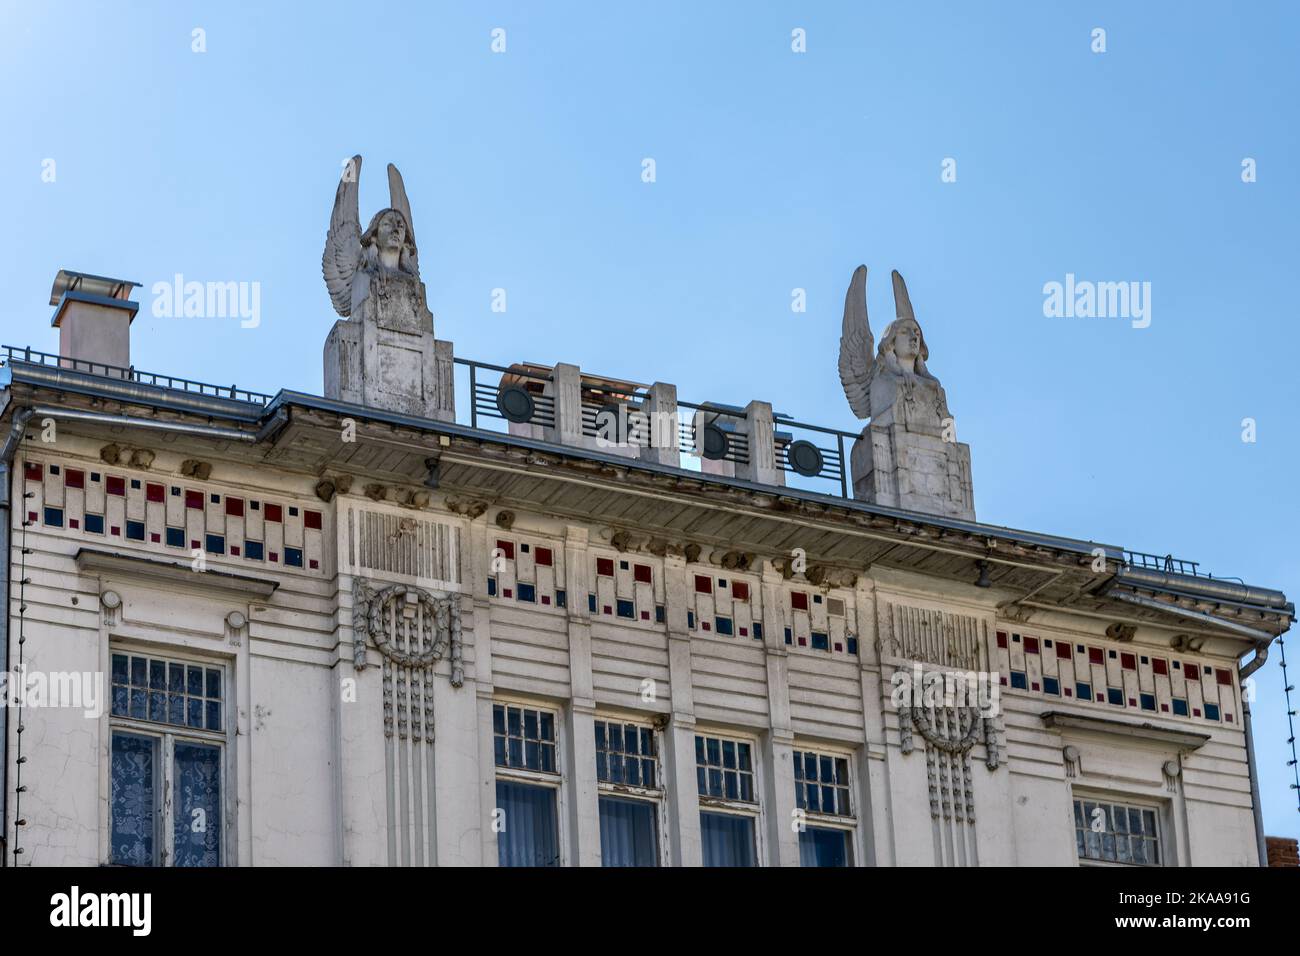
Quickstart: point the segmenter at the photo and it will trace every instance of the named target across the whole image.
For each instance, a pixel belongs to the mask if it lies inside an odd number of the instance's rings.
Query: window
[[[110,850],[110,863],[120,865],[220,866],[223,861],[225,714],[225,669],[215,665],[156,658],[141,654],[115,651],[112,655]],[[170,821],[161,815],[170,802]]]
[[[559,780],[556,746],[556,717],[553,711],[522,705],[498,703],[493,705],[494,758],[498,773],[496,784],[496,808],[501,828],[498,833],[498,865],[503,866],[560,866],[560,841],[558,827]]]
[[[1108,801],[1076,798],[1074,802],[1074,816],[1077,854],[1080,861],[1156,866],[1162,865],[1158,815],[1155,807],[1113,803]]]
[[[697,769],[697,785],[701,807],[701,839],[704,866],[757,866],[756,842],[757,804],[751,742],[704,735],[696,735],[695,742]]]
[[[595,720],[596,773],[598,782],[602,866],[658,866],[660,861],[658,834],[658,821],[661,792],[657,762],[657,744],[654,730],[650,726],[614,720]]]
[[[848,756],[802,750],[795,750],[792,756],[797,807],[807,815],[799,835],[801,867],[846,867],[852,865],[852,829],[848,826],[853,820]]]

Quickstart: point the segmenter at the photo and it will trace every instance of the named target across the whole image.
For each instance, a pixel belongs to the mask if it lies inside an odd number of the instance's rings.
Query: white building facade
[[[1248,743],[1248,676],[1294,613],[1281,593],[1208,578],[1172,563],[1158,567],[1120,548],[896,508],[789,484],[793,424],[772,420],[770,405],[704,406],[725,434],[727,453],[691,471],[679,445],[622,434],[607,447],[592,416],[611,405],[682,412],[673,388],[596,380],[570,368],[472,366],[474,391],[455,389],[462,421],[288,392],[262,397],[99,365],[74,342],[59,357],[12,350],[5,355],[2,426],[8,511],[4,821],[6,865],[760,865],[1259,865],[1256,805]],[[89,323],[133,310],[127,284],[59,302]],[[515,422],[503,431],[484,416],[493,409]],[[835,438],[819,443],[834,466]]]

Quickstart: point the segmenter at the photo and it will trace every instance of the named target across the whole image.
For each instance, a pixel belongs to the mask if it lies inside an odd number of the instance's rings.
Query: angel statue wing
[[[847,400],[854,414],[863,420],[871,417],[870,384],[874,362],[874,338],[869,326],[866,302],[867,267],[861,264],[855,271],[846,295],[838,364],[840,378]]]
[[[322,259],[322,273],[335,310],[343,317],[350,316],[352,305],[351,293],[353,278],[362,259],[361,232],[358,207],[358,190],[362,156],[356,155],[345,166],[337,191]],[[390,165],[390,180],[394,171]]]
[[[390,163],[387,167],[390,197],[390,207],[400,212],[405,219],[410,249],[410,269],[413,273],[418,274],[418,255],[416,251],[416,242],[410,205],[401,175],[396,166]]]

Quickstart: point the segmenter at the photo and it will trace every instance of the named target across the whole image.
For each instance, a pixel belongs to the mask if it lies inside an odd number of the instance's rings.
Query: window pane
[[[800,865],[806,867],[847,867],[851,865],[852,857],[848,831],[829,828],[808,827],[799,835],[800,857]]]
[[[174,866],[219,866],[222,828],[220,763],[220,748],[212,745],[177,741],[174,746]]]
[[[713,866],[756,867],[756,854],[754,838],[754,818],[749,816],[701,812],[701,837],[704,866]]]
[[[601,796],[599,801],[602,865],[609,867],[651,867],[658,866],[656,805],[646,801]]]
[[[156,738],[117,732],[112,735],[111,784],[111,862],[121,865],[147,866],[154,865]]]
[[[206,683],[206,697],[219,699],[221,696],[221,674],[219,670],[215,669],[208,669]]]
[[[496,797],[497,809],[501,810],[503,829],[498,835],[498,862],[500,866],[550,867],[559,866],[559,852],[556,811],[556,790],[549,788],[498,780],[496,784]]]

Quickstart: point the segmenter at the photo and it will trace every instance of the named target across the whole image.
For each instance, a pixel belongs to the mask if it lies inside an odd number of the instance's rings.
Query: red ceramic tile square
[[[1008,636],[1006,631],[998,631],[996,634],[997,642],[997,646],[1002,649],[1008,648]]]
[[[1169,705],[1163,702],[1160,706],[1162,712],[1169,712]]]
[[[36,462],[25,462],[24,467],[24,476],[26,480],[33,481],[42,481],[44,473],[44,467],[42,463]]]
[[[1121,653],[1121,665],[1123,669],[1130,670],[1136,670],[1136,658],[1134,654],[1130,653]]]
[[[732,595],[735,600],[744,601],[749,600],[749,586],[747,582],[739,581],[734,581],[732,587]]]
[[[634,567],[634,582],[652,584],[652,568],[648,565],[636,564]]]
[[[1137,701],[1133,698],[1128,698],[1128,705],[1131,707],[1137,707]]]
[[[319,569],[319,561],[315,559],[309,559],[309,569]]]
[[[1201,710],[1198,708],[1193,708],[1192,712],[1194,717],[1201,717]]]
[[[304,510],[304,525],[305,529],[314,530],[322,530],[323,518],[321,511],[309,510]]]
[[[541,595],[541,603],[544,605],[551,605],[551,597],[548,595]]]
[[[553,566],[553,552],[551,548],[539,547],[535,549],[534,556],[536,565],[541,566]]]
[[[612,615],[612,607],[606,604],[603,608],[603,613],[606,615]]]
[[[1031,682],[1031,689],[1034,691],[1040,691],[1040,684],[1037,682]]]
[[[1056,655],[1058,659],[1069,659],[1071,656],[1071,647],[1069,643],[1058,640],[1055,645]]]
[[[1039,639],[1035,637],[1025,636],[1024,641],[1024,645],[1026,653],[1037,654],[1039,653]]]
[[[204,505],[204,497],[203,492],[195,490],[186,489],[185,494],[185,505],[187,509],[203,510]]]
[[[648,621],[650,618],[650,613],[644,610],[640,612],[640,619]]]
[[[126,491],[125,478],[121,476],[110,476],[106,476],[106,493],[110,495],[120,496],[124,496]]]
[[[64,473],[65,477],[65,487],[71,489],[83,489],[85,485],[85,472],[80,469],[65,469]]]
[[[614,567],[613,560],[608,558],[597,558],[597,575],[610,577],[614,576]]]
[[[1229,723],[1233,723],[1233,715],[1228,712],[1225,716],[1225,721]]]
[[[282,505],[267,503],[264,507],[264,516],[266,521],[279,522],[283,522],[283,510]]]
[[[28,522],[35,522],[38,518],[37,512],[33,511],[28,511]]]
[[[236,546],[232,545],[229,549],[231,556],[241,556],[241,550],[240,546]]]
[[[808,595],[804,592],[791,592],[791,605],[793,609],[808,611]]]
[[[1231,686],[1232,681],[1230,672],[1226,669],[1216,669],[1215,673],[1217,685]]]
[[[712,593],[712,577],[704,575],[695,575],[694,580],[694,588],[697,593]]]
[[[1152,658],[1152,663],[1153,673],[1157,675],[1168,675],[1168,664],[1165,659],[1157,658]]]
[[[120,526],[111,526],[110,531],[111,536],[120,536]]]
[[[748,635],[748,628],[744,626],[739,626],[739,635],[743,637]]]
[[[279,555],[278,552],[272,551],[269,554],[269,560],[272,562],[278,562]]]
[[[807,639],[801,636],[798,640],[799,646],[807,646]]]
[[[245,513],[245,501],[241,498],[227,496],[225,499],[225,514],[234,517],[242,517]]]
[[[1063,689],[1066,697],[1073,697],[1073,689],[1068,687]],[[1003,681],[1005,684],[1005,677]]]
[[[148,502],[161,503],[165,501],[165,489],[164,485],[157,483],[146,483],[146,499]]]
[[[842,652],[843,648],[843,644],[836,642],[833,649],[837,652]],[[742,629],[742,636],[744,636],[744,629]]]
[[[1088,648],[1089,664],[1104,664],[1104,657],[1102,649],[1098,648]]]
[[[711,625],[709,621],[705,621],[700,625],[704,631],[711,631]],[[802,638],[801,641],[802,644]]]
[[[1006,676],[1001,676],[1000,680],[1000,684],[1004,686],[1008,684],[1008,680]]]
[[[505,588],[502,592],[504,598],[511,598],[513,595],[513,589],[509,588]]]
[[[191,549],[197,549],[201,547],[200,541],[196,540],[191,540],[190,545]],[[274,552],[273,554],[272,560],[274,560]]]
[[[74,518],[69,520],[69,525],[70,529],[79,529],[79,520]]]
[[[161,535],[158,533],[150,533],[150,539],[151,543],[161,543]]]

